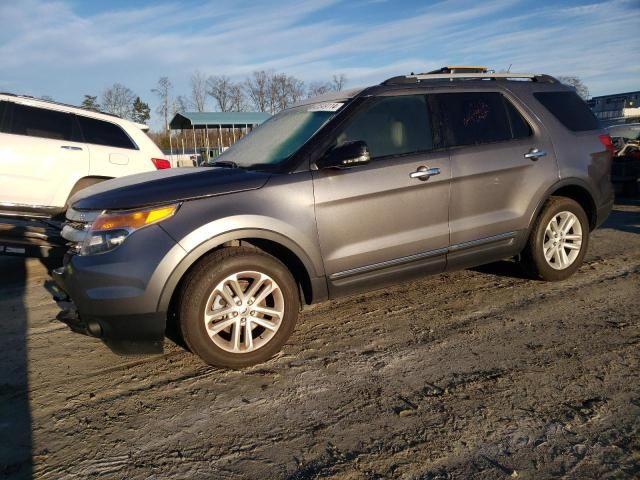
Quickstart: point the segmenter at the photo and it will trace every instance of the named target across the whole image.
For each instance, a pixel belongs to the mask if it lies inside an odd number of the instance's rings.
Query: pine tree
[[[138,96],[133,103],[132,118],[133,121],[139,123],[146,123],[150,118],[150,108],[148,104],[142,101]]]
[[[81,108],[82,108],[93,111],[99,111],[100,107],[100,106],[97,101],[97,96],[85,95],[84,94],[84,98],[81,104]]]

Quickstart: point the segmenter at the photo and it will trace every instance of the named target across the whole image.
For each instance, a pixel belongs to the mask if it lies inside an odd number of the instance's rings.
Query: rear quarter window
[[[136,146],[122,128],[112,123],[82,116],[77,116],[80,125],[85,143],[108,146],[127,149],[136,149]]]
[[[534,93],[534,97],[550,112],[568,129],[575,132],[589,131],[601,128],[599,122],[591,110],[583,100],[579,97],[577,93],[570,91],[563,91],[561,92],[540,92]]]

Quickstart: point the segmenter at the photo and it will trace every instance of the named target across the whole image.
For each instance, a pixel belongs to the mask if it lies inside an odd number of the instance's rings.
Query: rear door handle
[[[420,166],[415,172],[410,172],[410,178],[416,178],[424,181],[429,179],[432,176],[441,174],[440,168],[435,167],[429,168],[424,166]]]
[[[548,154],[547,153],[537,148],[532,148],[528,152],[524,154],[524,158],[529,159],[533,161],[535,161],[540,157],[546,156]]]
[[[82,147],[74,146],[64,145],[59,148],[67,150],[79,151],[83,150]]]

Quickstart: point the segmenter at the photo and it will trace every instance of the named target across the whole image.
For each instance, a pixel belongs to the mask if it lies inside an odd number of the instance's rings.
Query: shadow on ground
[[[0,478],[27,479],[32,478],[32,429],[29,399],[27,333],[27,318],[24,300],[27,280],[27,271],[24,258],[16,257],[0,257],[0,366],[0,439]]]

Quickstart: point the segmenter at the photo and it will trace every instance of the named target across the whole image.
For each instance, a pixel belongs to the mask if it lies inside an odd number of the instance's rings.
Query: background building
[[[604,125],[608,125],[618,123],[625,123],[640,122],[640,91],[634,91],[632,92],[615,94],[593,97],[587,102],[597,117]]]

